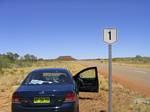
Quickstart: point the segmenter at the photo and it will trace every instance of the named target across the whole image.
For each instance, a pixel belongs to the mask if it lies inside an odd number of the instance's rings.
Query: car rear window
[[[23,83],[23,84],[28,85],[36,85],[51,84],[61,84],[70,83],[70,79],[67,74],[68,73],[58,72],[45,72],[41,73],[32,73],[27,77]]]

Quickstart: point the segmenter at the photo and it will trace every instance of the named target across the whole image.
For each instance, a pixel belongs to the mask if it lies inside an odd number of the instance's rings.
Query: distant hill
[[[76,60],[76,59],[70,56],[60,56],[57,58],[55,59],[57,60],[70,61]]]

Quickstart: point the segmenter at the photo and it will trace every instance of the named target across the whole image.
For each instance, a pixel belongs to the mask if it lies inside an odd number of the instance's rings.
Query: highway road
[[[113,64],[113,80],[115,80],[125,86],[134,91],[137,91],[143,94],[143,95],[150,96],[150,69],[148,68],[140,68],[124,65],[117,64]],[[108,64],[101,63],[97,61],[93,61],[89,62],[84,62],[87,64],[91,66],[97,66],[101,72],[102,71],[107,77],[108,71]]]

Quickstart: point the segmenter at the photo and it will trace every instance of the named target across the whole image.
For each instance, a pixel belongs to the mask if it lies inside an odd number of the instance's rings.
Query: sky
[[[146,56],[150,56],[150,4],[150,0],[0,0],[0,54],[8,52],[15,52],[21,55],[29,53],[35,55],[40,58],[56,58],[63,55],[69,55],[74,57],[78,59],[82,59],[89,58],[87,59],[98,58],[107,58],[108,54],[108,45],[103,42],[103,29],[111,27],[117,28],[118,41],[113,45],[113,57],[133,57],[137,55]]]

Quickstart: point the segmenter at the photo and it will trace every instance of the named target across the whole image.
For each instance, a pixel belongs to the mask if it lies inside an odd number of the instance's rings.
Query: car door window
[[[92,70],[88,70],[84,72],[83,71],[80,75],[80,78],[95,78],[96,77],[95,74],[95,70],[93,68]]]

